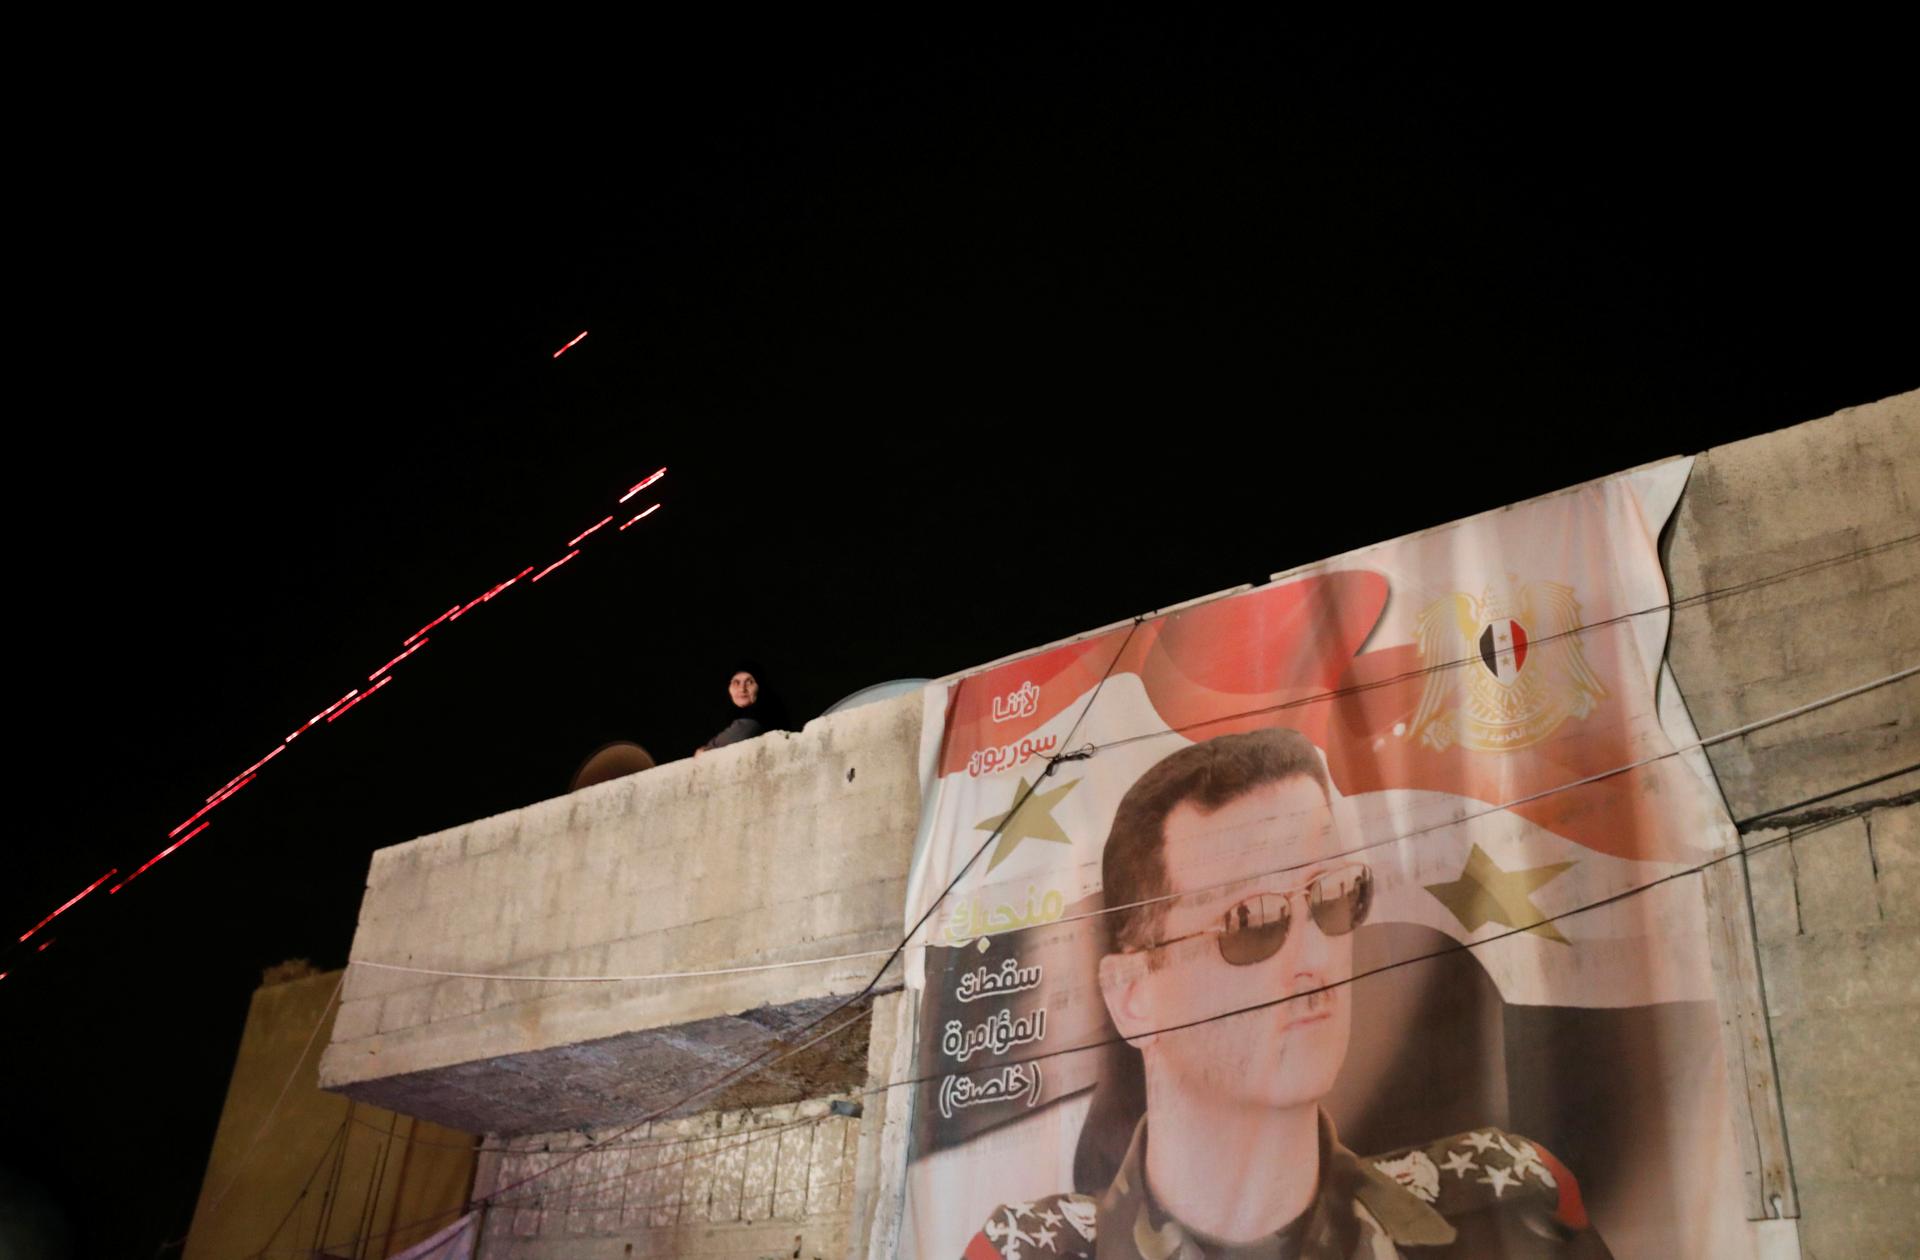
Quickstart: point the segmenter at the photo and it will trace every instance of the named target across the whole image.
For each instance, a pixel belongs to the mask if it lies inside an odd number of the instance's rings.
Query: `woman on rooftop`
[[[729,707],[727,724],[721,731],[695,750],[695,755],[753,738],[768,731],[784,728],[784,720],[773,697],[763,690],[760,671],[754,666],[744,666],[731,672],[728,685]]]

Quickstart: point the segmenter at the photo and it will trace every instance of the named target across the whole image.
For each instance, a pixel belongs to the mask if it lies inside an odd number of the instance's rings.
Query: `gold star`
[[[1071,844],[1070,838],[1051,814],[1053,807],[1081,781],[1073,780],[1048,791],[1036,791],[1022,775],[1013,799],[1020,802],[1017,810],[992,817],[975,824],[975,829],[991,831],[1004,825],[987,869],[989,873],[1015,850],[1023,839],[1031,838],[1054,843]]]
[[[1562,944],[1569,943],[1532,902],[1530,894],[1574,865],[1570,861],[1519,871],[1503,871],[1476,843],[1471,849],[1460,879],[1426,887],[1471,933],[1490,921],[1512,928],[1522,928]]]

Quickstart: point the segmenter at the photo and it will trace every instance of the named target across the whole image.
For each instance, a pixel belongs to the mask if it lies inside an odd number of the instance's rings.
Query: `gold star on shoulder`
[[[1477,844],[1472,846],[1460,878],[1424,887],[1449,910],[1469,933],[1490,922],[1528,931],[1563,944],[1569,943],[1530,899],[1532,893],[1573,866],[1574,861],[1509,872],[1496,864]]]
[[[1001,829],[995,849],[986,869],[990,872],[1015,851],[1022,841],[1029,838],[1052,843],[1071,844],[1070,837],[1052,816],[1052,809],[1081,781],[1077,779],[1046,791],[1036,791],[1025,777],[1020,776],[1013,798],[1019,804],[1017,809],[985,819],[974,825],[976,830]]]

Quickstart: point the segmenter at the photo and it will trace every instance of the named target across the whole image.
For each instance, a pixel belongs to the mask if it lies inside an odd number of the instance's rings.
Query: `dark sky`
[[[1304,46],[1296,36],[1205,27],[860,41],[813,33],[820,50],[655,40],[614,77],[535,91],[505,62],[440,91],[399,72],[145,72],[25,140],[15,162],[16,452],[7,511],[14,563],[13,729],[28,750],[0,902],[13,936],[110,866],[137,866],[205,796],[381,663],[423,622],[530,564],[547,564],[637,478],[665,463],[659,515],[451,626],[349,718],[303,737],[187,846],[112,899],[96,896],[0,962],[1,1185],[35,1185],[69,1215],[88,1255],[145,1255],[186,1230],[251,989],[282,958],[343,963],[371,850],[558,793],[585,753],[621,736],[677,757],[718,728],[734,655],[759,657],[800,719],[874,681],[935,674],[1623,467],[1772,429],[1917,386],[1915,243],[1891,68],[1793,55],[1476,59]]]

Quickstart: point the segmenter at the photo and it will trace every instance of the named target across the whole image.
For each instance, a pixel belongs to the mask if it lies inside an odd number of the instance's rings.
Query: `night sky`
[[[1235,30],[1110,28],[1059,38],[968,35],[741,50],[660,40],[591,91],[514,89],[502,67],[439,91],[386,71],[284,79],[149,72],[23,142],[14,164],[15,361],[11,725],[24,752],[0,905],[12,938],[110,866],[137,867],[209,793],[390,657],[417,627],[531,564],[549,564],[635,480],[665,464],[658,515],[442,629],[376,698],[294,744],[185,847],[113,898],[97,895],[0,961],[0,1198],[66,1213],[83,1255],[149,1256],[187,1228],[252,988],[281,959],[344,963],[372,850],[560,793],[584,755],[618,737],[679,758],[724,724],[724,682],[738,656],[757,657],[799,720],[872,682],[942,674],[1319,558],[1670,454],[1687,453],[1920,386],[1913,300],[1920,280],[1891,68],[1728,55],[1461,62]]]

